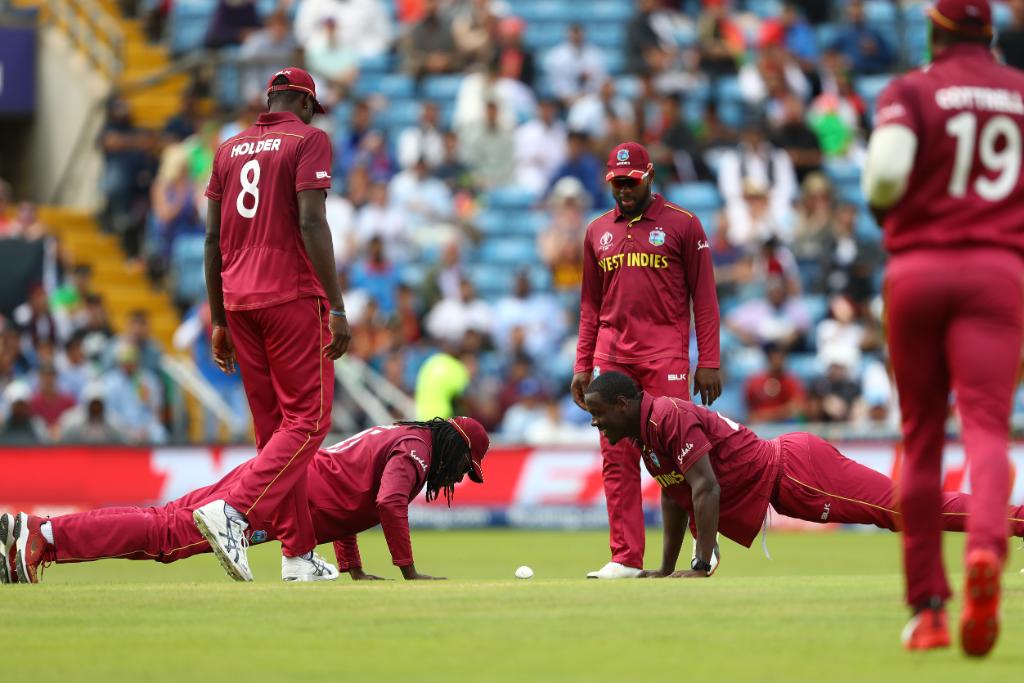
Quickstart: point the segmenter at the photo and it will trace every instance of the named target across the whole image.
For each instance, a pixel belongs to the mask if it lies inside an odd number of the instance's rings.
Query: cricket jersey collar
[[[970,58],[983,59],[994,63],[995,59],[991,51],[987,46],[979,44],[963,43],[957,43],[947,47],[934,58],[934,62],[941,62],[949,59],[964,58]]]
[[[647,392],[641,392],[640,401],[640,414],[641,424],[640,428],[641,440],[641,447],[645,447],[650,448],[651,443],[649,431],[657,425],[651,421],[654,408],[655,397]]]
[[[658,218],[664,208],[666,200],[659,193],[652,193],[652,199],[649,205],[638,218],[630,219],[621,213],[617,203],[614,208],[614,219],[617,223],[620,220],[626,220],[633,224],[645,219],[654,220]]]
[[[293,113],[289,112],[264,112],[259,115],[256,121],[256,125],[275,125],[287,122],[302,123],[301,119]]]

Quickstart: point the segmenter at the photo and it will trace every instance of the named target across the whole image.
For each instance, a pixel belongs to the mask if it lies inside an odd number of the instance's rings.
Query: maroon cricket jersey
[[[884,222],[886,248],[893,253],[920,247],[1002,246],[1024,252],[1024,216],[1020,215],[1024,191],[1022,175],[1022,130],[1024,123],[1024,72],[997,63],[985,46],[962,44],[951,47],[937,57],[934,62],[894,80],[879,97],[874,126],[903,125],[915,133],[918,141],[916,156],[905,195],[888,214]]]
[[[719,313],[709,241],[698,218],[654,193],[651,203],[641,216],[631,220],[614,209],[595,219],[588,227],[585,237],[579,332],[575,372],[590,371],[596,360],[632,364],[666,358],[689,359],[690,302],[692,298],[699,355],[699,367],[719,368]]]
[[[340,539],[335,544],[339,563],[344,570],[361,565],[355,535],[380,523],[395,566],[407,566],[413,562],[408,520],[408,505],[424,487],[431,460],[431,436],[429,430],[419,427],[391,425],[370,428],[330,447],[320,449],[308,468],[308,487],[310,507],[317,527],[318,537]]]
[[[706,454],[720,486],[719,532],[732,540],[749,548],[762,526],[778,475],[781,460],[778,442],[761,440],[750,430],[710,409],[670,397],[655,397],[644,392],[641,401],[641,425],[642,458],[648,471],[667,494],[692,515],[693,507],[690,488],[685,476],[690,467]]]
[[[328,136],[321,130],[305,124],[293,113],[262,113],[254,125],[221,145],[215,154],[212,173],[205,196],[221,202],[221,230],[220,239],[224,303],[227,310],[242,310],[269,307],[306,296],[326,297],[314,272],[300,234],[297,195],[299,191],[331,188],[332,149]]]

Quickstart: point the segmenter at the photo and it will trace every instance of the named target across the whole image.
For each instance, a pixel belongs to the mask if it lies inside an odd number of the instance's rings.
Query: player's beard
[[[634,194],[634,203],[632,207],[628,209],[624,208],[622,203],[617,196],[615,200],[620,213],[632,217],[639,215],[642,211],[649,203],[651,196],[651,189],[650,185],[645,184],[641,194]]]

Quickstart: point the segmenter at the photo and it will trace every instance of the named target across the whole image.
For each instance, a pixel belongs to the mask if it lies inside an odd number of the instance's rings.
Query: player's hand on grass
[[[445,577],[435,577],[428,575],[419,573],[416,569],[414,564],[410,564],[405,566],[400,567],[403,577],[407,580],[445,580]]]
[[[387,578],[365,573],[361,567],[354,567],[349,570],[350,577],[355,581],[362,580],[369,580],[378,581],[389,580]]]
[[[693,383],[693,396],[700,395],[703,405],[707,406],[712,404],[721,394],[722,390],[722,383],[720,370],[716,368],[698,368],[694,374]]]
[[[669,574],[660,568],[656,570],[642,570],[640,574],[636,578],[663,578]]]
[[[346,317],[331,315],[329,322],[329,328],[332,335],[331,341],[323,350],[326,357],[333,361],[341,357],[347,351],[351,337],[351,333],[349,324]]]
[[[669,575],[669,578],[682,578],[686,579],[697,578],[709,578],[707,571],[688,569],[676,571]]]
[[[211,341],[212,354],[215,362],[222,371],[227,374],[234,374],[235,370],[235,353],[228,328],[221,325],[215,325],[212,330]]]
[[[584,400],[584,394],[585,390],[591,381],[592,375],[592,371],[582,371],[574,374],[571,381],[571,392],[573,400],[581,409],[586,410],[586,406]]]

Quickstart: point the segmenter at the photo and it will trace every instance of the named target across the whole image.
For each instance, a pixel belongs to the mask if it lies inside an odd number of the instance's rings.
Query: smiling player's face
[[[628,420],[625,408],[625,398],[618,399],[624,405],[605,403],[598,393],[588,393],[583,397],[588,411],[592,415],[591,425],[598,429],[612,445],[628,435]]]

